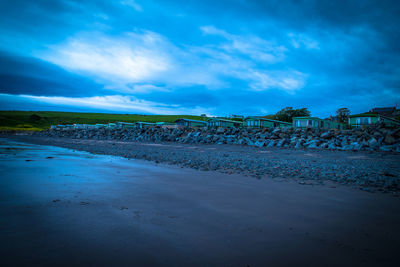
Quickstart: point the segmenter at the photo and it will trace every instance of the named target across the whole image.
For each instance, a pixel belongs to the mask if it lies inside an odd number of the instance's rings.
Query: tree
[[[348,118],[350,114],[350,110],[347,108],[340,108],[336,111],[336,115],[339,121],[339,122],[346,123],[348,120]]]
[[[294,109],[291,107],[285,107],[285,108],[279,111],[275,114],[275,119],[278,120],[288,122],[292,122],[292,118],[295,117],[307,117],[311,115],[307,108],[295,109]]]

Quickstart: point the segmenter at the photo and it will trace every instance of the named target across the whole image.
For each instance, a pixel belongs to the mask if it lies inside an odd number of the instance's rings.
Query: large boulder
[[[263,147],[265,145],[265,141],[261,140],[257,141],[253,144],[258,147]]]
[[[217,127],[216,133],[219,134],[223,134],[225,132],[225,128],[219,127],[218,129]]]
[[[396,142],[396,138],[389,134],[385,137],[384,141],[387,145],[391,145],[395,143]]]
[[[274,147],[276,142],[273,140],[271,140],[267,146],[268,147]]]
[[[328,139],[332,137],[333,137],[333,133],[329,131],[327,132],[325,132],[320,135],[320,137],[324,139]]]

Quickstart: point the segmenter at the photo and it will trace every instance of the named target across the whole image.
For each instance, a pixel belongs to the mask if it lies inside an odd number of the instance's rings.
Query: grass
[[[126,122],[134,122],[138,121],[151,122],[174,122],[180,118],[184,118],[198,120],[206,120],[207,118],[199,116],[189,115],[149,115],[127,114],[92,113],[59,112],[47,111],[0,111],[0,130],[42,130],[50,127],[50,125],[65,124],[86,124],[107,123],[119,121]]]
[[[31,127],[27,128],[13,127],[8,127],[0,126],[0,131],[40,131],[44,129],[41,128]]]

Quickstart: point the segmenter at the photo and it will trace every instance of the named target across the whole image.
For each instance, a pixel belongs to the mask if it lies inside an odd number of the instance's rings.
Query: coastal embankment
[[[79,139],[112,140],[122,141],[171,142],[194,144],[231,144],[270,148],[275,147],[281,148],[342,150],[349,151],[373,151],[400,152],[400,128],[394,129],[389,129],[377,126],[365,128],[355,128],[350,130],[307,128],[294,128],[290,127],[276,128],[265,128],[261,129],[253,128],[191,128],[187,127],[183,128],[175,128],[153,127],[121,129],[107,129],[103,128],[95,129],[79,129],[61,130],[53,129],[37,132],[32,132],[33,135],[49,137],[61,137]]]

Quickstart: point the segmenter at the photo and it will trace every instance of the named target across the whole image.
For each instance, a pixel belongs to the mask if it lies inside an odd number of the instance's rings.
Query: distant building
[[[327,120],[321,119],[317,117],[294,117],[293,120],[293,127],[300,128],[314,128],[335,129],[342,129],[344,128],[344,124],[338,122]]]
[[[69,130],[74,129],[74,125],[51,125],[50,128],[56,130]]]
[[[198,120],[194,120],[190,119],[181,118],[175,121],[175,122],[177,126],[184,127],[203,127],[207,126],[207,122]]]
[[[76,129],[87,129],[87,124],[73,124],[73,128]]]
[[[240,121],[230,120],[219,118],[211,118],[207,120],[207,126],[210,127],[218,127],[231,128],[233,127],[238,128],[242,126],[243,124],[244,123]]]
[[[107,127],[107,124],[96,124],[94,125],[96,129],[105,128]]]
[[[156,126],[158,126],[162,128],[175,128],[178,126],[174,123],[168,122],[156,122]]]
[[[115,124],[115,128],[121,129],[130,128],[135,128],[137,126],[136,123],[122,122],[116,122]]]
[[[108,123],[106,127],[106,128],[111,129],[116,129],[117,128],[117,124],[115,123]]]
[[[367,112],[368,113],[364,113],[352,115],[349,116],[349,122],[348,122],[351,127],[360,127],[373,125],[379,123],[384,123],[385,126],[392,127],[399,127],[400,125],[400,121],[394,119],[380,114],[373,113]]]
[[[329,116],[330,117],[324,120],[327,120],[340,123],[340,119],[339,116],[331,116],[333,115]]]
[[[65,125],[51,125],[51,127],[49,128],[56,130],[62,130],[67,129],[69,128]]]
[[[248,117],[245,119],[244,120],[244,126],[246,127],[257,128],[261,128],[280,127],[289,127],[292,125],[291,123],[275,120],[259,117],[251,116],[253,117]]]
[[[156,123],[144,122],[139,121],[135,123],[135,126],[138,128],[145,128],[149,127],[156,126]]]
[[[387,116],[393,116],[396,111],[396,107],[383,107],[379,108],[374,108],[369,111],[369,113],[373,113],[382,115]]]

